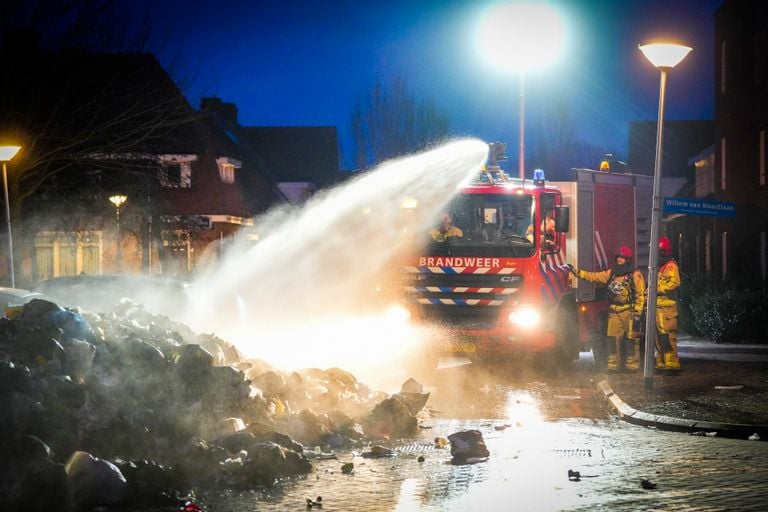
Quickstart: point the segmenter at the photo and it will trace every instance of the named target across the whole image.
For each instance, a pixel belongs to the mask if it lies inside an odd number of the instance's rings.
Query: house
[[[0,134],[15,138],[24,147],[10,167],[9,178],[18,284],[59,276],[119,272],[184,276],[201,263],[203,256],[215,258],[223,242],[252,222],[252,215],[286,199],[276,185],[210,117],[195,110],[151,54],[96,54],[79,51],[64,54],[4,55],[4,61],[13,69],[17,80],[3,80],[0,85]],[[117,195],[125,196],[125,202],[117,207],[108,198]]]
[[[710,261],[706,270],[723,278],[745,277],[753,282],[757,276],[764,282],[768,276],[768,189],[766,185],[766,130],[768,126],[768,6],[757,0],[726,0],[715,13],[715,105],[716,129],[714,151],[714,198],[720,201],[733,202],[736,207],[736,217],[729,219],[714,219],[707,229],[707,236],[712,244]]]
[[[201,100],[201,111],[212,113],[216,118],[222,130],[246,152],[253,161],[258,162],[261,172],[268,175],[277,185],[288,201],[294,204],[301,204],[319,190],[337,184],[342,180],[339,167],[339,154],[337,128],[332,126],[272,127],[253,127],[240,125],[237,115],[237,107],[232,103],[227,103],[216,97],[208,97]],[[250,191],[255,189],[246,184]]]

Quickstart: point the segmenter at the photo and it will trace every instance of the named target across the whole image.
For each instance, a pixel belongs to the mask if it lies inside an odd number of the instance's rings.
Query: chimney
[[[219,119],[233,124],[237,124],[237,106],[233,103],[225,103],[218,97],[201,98],[200,108],[202,111],[206,111],[211,113],[218,117]]]

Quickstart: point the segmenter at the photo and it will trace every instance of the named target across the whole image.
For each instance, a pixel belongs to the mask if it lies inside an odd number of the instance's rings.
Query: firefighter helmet
[[[633,253],[632,249],[625,245],[623,245],[617,249],[614,255],[616,257],[621,257],[627,259],[629,259],[633,257]]]
[[[670,240],[666,237],[659,237],[659,251],[662,256],[670,256],[672,251],[671,244]]]

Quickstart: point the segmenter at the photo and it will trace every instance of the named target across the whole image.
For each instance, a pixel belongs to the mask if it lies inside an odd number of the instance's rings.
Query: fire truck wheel
[[[555,347],[553,351],[555,362],[558,366],[567,366],[579,357],[578,325],[575,301],[572,297],[566,297],[559,303],[556,319],[557,324],[556,333]]]
[[[600,321],[598,328],[592,333],[591,344],[593,357],[597,371],[605,371],[607,366],[607,342],[605,333],[607,328],[607,317],[603,316]]]

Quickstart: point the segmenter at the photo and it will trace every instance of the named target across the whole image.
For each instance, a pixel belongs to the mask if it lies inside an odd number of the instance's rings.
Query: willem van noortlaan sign
[[[694,199],[674,197],[663,197],[663,213],[676,213],[692,215],[709,216],[725,218],[735,217],[736,213],[736,208],[735,203],[709,200]]]

